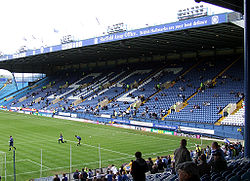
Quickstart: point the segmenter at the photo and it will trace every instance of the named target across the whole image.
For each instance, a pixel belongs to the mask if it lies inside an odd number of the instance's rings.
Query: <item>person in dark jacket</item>
[[[202,154],[199,158],[200,163],[197,165],[199,170],[199,173],[200,177],[201,177],[206,174],[210,174],[211,167],[207,164],[206,155],[204,154]]]
[[[217,151],[219,152],[216,152],[212,154],[213,159],[212,162],[211,160],[209,164],[211,165],[211,171],[214,172],[219,172],[223,171],[227,169],[227,163],[223,156],[222,156],[221,152]]]
[[[86,181],[88,176],[88,175],[84,168],[82,168],[82,170],[80,174],[79,175],[79,179],[82,181]]]
[[[182,139],[180,143],[180,147],[179,148],[175,150],[174,154],[175,168],[177,168],[179,164],[187,161],[192,161],[190,155],[190,153],[186,147],[187,143],[186,139]],[[177,169],[174,170],[177,172]]]
[[[73,178],[75,179],[79,179],[79,174],[80,174],[79,170],[76,170],[73,174]]]
[[[145,174],[148,170],[148,166],[146,162],[142,157],[142,153],[140,152],[136,152],[135,155],[136,159],[137,160],[133,161],[131,171],[132,176],[134,181],[145,181],[146,179]]]
[[[150,171],[152,170],[152,167],[154,164],[151,158],[152,157],[149,157],[147,163],[149,172]]]
[[[53,181],[60,181],[60,179],[57,174],[56,174],[54,178],[53,177]]]

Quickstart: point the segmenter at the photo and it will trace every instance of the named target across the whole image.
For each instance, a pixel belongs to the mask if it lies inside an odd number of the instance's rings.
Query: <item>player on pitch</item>
[[[64,141],[62,133],[60,133],[60,138],[59,136],[58,143],[62,142],[60,143],[66,143],[66,141]]]
[[[9,150],[10,152],[13,147],[16,151],[16,147],[14,147],[14,141],[12,136],[10,136],[9,145]]]
[[[78,140],[77,146],[79,146],[81,141],[81,137],[76,135],[75,136]]]

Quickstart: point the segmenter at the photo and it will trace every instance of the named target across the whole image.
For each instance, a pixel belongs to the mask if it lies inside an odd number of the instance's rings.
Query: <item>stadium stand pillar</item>
[[[18,91],[18,88],[15,77],[13,72],[12,71],[12,75],[15,87],[16,87],[16,91]],[[22,79],[22,81],[23,81],[23,80]]]
[[[249,59],[248,55],[249,51],[248,40],[248,28],[249,24],[247,20],[247,11],[249,4],[248,6],[247,0],[244,0],[244,18],[245,22],[244,37],[244,70],[244,81],[245,99],[245,129],[244,134],[245,146],[244,153],[245,157],[250,158],[250,111],[248,110],[249,104],[249,94],[248,94],[250,90],[249,89]]]

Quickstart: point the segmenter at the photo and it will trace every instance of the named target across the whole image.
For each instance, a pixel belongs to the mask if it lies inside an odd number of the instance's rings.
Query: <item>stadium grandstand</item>
[[[181,19],[180,21],[132,30],[117,31],[98,37],[32,50],[28,50],[17,54],[0,56],[0,68],[17,73],[37,73],[36,77],[16,78],[13,73],[11,77],[0,77],[0,110],[63,119],[110,125],[116,127],[127,128],[177,136],[190,136],[196,138],[205,138],[209,140],[219,140],[227,142],[220,148],[226,153],[227,167],[221,171],[214,170],[210,173],[201,175],[200,180],[206,181],[211,180],[249,180],[250,168],[250,152],[248,100],[248,39],[246,13],[247,2],[238,1],[226,0],[221,1],[201,0],[210,3],[234,10],[232,12]],[[146,180],[179,180],[171,164],[167,163],[164,168],[155,171],[151,168],[146,176]],[[81,171],[90,174],[89,180],[108,178],[109,172],[118,169],[113,166],[102,168],[93,168],[94,173],[88,169]],[[129,169],[132,163],[122,160],[126,163],[124,167],[128,174],[128,180],[134,180],[129,173]],[[198,163],[197,148],[191,148],[196,150],[191,158]],[[204,152],[208,158],[217,154],[208,153],[204,146]],[[50,171],[51,177],[41,178],[34,180],[54,180]],[[77,171],[73,174],[71,169],[68,177],[73,179]],[[122,171],[117,175],[125,175]],[[171,158],[163,156],[164,160]],[[244,150],[240,143],[244,143]]]

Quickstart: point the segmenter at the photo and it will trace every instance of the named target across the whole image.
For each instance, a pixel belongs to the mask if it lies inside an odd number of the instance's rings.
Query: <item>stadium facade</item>
[[[132,125],[140,129],[153,129],[166,134],[191,133],[198,136],[202,135],[211,137],[243,139],[244,122],[236,122],[240,117],[233,117],[237,112],[245,110],[244,105],[243,71],[244,29],[242,25],[243,20],[240,13],[233,12],[197,18],[145,28],[117,33],[75,42],[32,50],[12,55],[4,55],[0,57],[0,68],[6,69],[12,72],[44,73],[47,77],[29,86],[0,98],[0,104],[4,110],[10,110],[25,113],[33,113],[45,116],[73,119],[77,118],[126,126]],[[227,117],[232,117],[232,121],[226,121]],[[225,94],[217,95],[225,91]]]

